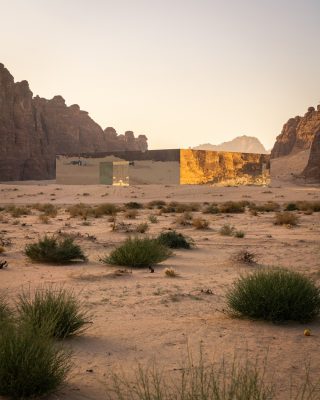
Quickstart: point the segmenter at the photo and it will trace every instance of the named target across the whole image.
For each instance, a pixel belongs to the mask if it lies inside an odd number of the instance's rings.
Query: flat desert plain
[[[32,206],[31,214],[16,218],[4,209],[0,214],[0,237],[8,242],[0,258],[8,261],[8,267],[0,271],[0,289],[5,291],[11,303],[24,286],[33,288],[45,284],[57,284],[75,290],[91,314],[92,324],[83,335],[67,340],[65,344],[74,351],[74,366],[67,383],[52,399],[104,399],[108,374],[120,368],[130,374],[139,362],[144,365],[155,359],[173,379],[189,349],[196,358],[201,345],[205,359],[219,363],[223,357],[229,364],[234,356],[263,361],[267,355],[267,379],[275,379],[281,400],[289,398],[290,378],[297,384],[303,381],[305,365],[310,361],[310,374],[316,379],[320,379],[320,319],[308,324],[290,323],[275,324],[268,322],[233,318],[225,312],[226,306],[225,293],[239,276],[266,266],[279,266],[304,273],[320,284],[320,212],[309,214],[295,211],[299,218],[299,224],[292,228],[274,225],[275,212],[258,212],[256,216],[248,211],[238,214],[204,214],[200,211],[192,212],[193,217],[201,217],[209,222],[209,229],[197,229],[191,225],[181,225],[176,222],[179,213],[160,213],[158,209],[141,208],[134,220],[126,218],[124,210],[118,213],[116,222],[130,224],[130,229],[143,222],[147,222],[150,228],[144,235],[154,236],[167,229],[174,229],[192,238],[197,246],[191,250],[175,250],[174,255],[156,267],[153,274],[147,269],[129,270],[125,273],[116,272],[121,268],[100,263],[100,259],[127,238],[129,233],[112,230],[112,223],[109,216],[84,220],[79,217],[71,217],[67,209],[71,204],[84,203],[92,205],[107,203],[123,204],[132,201],[145,204],[153,200],[176,201],[184,203],[217,203],[246,200],[258,204],[273,201],[282,205],[296,200],[320,201],[320,187],[279,184],[268,187],[159,186],[112,187],[104,186],[61,186],[50,183],[0,184],[0,206],[14,205],[23,206],[39,203],[53,203],[59,208],[57,216],[46,221],[39,219],[40,212]],[[88,262],[59,266],[31,262],[24,254],[25,245],[36,241],[45,234],[57,234],[62,232],[73,235],[88,257]],[[242,250],[248,250],[255,255],[258,264],[248,265],[235,260],[235,254]],[[225,223],[245,232],[245,237],[223,236],[218,232]],[[172,267],[179,275],[174,278],[167,277],[164,272],[166,267]],[[305,328],[311,329],[312,335],[307,337],[302,334]],[[152,224],[148,217],[156,214],[157,222]]]

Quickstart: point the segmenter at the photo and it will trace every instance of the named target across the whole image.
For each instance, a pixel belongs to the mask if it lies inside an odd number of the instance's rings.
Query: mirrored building
[[[229,185],[264,185],[270,182],[270,155],[261,154],[215,151],[184,149],[169,149],[167,150],[127,151],[121,151],[98,153],[89,153],[56,155],[56,182],[60,184],[86,184],[123,185],[164,184],[206,184]]]

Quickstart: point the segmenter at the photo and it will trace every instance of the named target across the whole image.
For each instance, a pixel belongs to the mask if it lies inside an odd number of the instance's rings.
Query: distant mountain
[[[235,138],[232,141],[224,142],[218,145],[213,145],[209,143],[200,145],[193,148],[199,150],[225,151],[235,152],[252,153],[256,153],[263,154],[268,153],[260,141],[255,137],[243,135]]]

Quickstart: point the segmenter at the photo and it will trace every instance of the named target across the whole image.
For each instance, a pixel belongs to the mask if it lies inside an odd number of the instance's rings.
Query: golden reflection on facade
[[[270,183],[270,155],[232,152],[198,150],[186,149],[187,150],[180,149],[180,184],[217,184],[225,186],[228,185],[263,185]]]

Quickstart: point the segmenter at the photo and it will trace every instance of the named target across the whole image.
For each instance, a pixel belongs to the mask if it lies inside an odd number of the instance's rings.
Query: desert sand
[[[173,228],[193,238],[197,247],[192,250],[175,250],[174,255],[156,267],[153,274],[146,269],[137,269],[122,275],[113,274],[119,268],[102,264],[99,259],[128,237],[127,233],[112,232],[108,217],[89,219],[90,225],[84,224],[80,218],[71,218],[65,207],[71,204],[82,203],[96,204],[108,202],[120,204],[130,201],[145,203],[158,199],[183,202],[223,202],[229,200],[247,200],[257,202],[275,201],[282,204],[294,200],[320,200],[320,187],[296,185],[289,183],[274,182],[268,187],[154,186],[117,187],[93,186],[64,186],[49,182],[40,182],[0,184],[0,205],[44,203],[51,202],[59,207],[59,214],[47,224],[39,221],[39,212],[33,209],[31,215],[15,218],[2,211],[0,223],[0,235],[12,242],[0,257],[8,261],[9,267],[0,271],[0,290],[6,290],[11,301],[22,287],[51,283],[73,288],[85,302],[92,316],[92,324],[84,334],[66,342],[74,351],[74,367],[67,384],[53,399],[105,399],[105,384],[108,374],[119,366],[130,373],[138,361],[144,365],[154,358],[173,376],[187,352],[187,345],[195,355],[202,343],[205,357],[217,362],[224,356],[230,362],[235,352],[240,357],[264,359],[268,352],[268,379],[274,373],[282,399],[288,398],[289,380],[291,376],[298,382],[303,379],[305,363],[310,359],[312,376],[320,377],[320,361],[318,354],[320,343],[320,320],[306,325],[294,323],[278,324],[232,318],[225,313],[225,293],[239,274],[250,272],[261,265],[280,266],[304,273],[320,283],[320,212],[307,215],[298,212],[300,225],[291,229],[273,225],[274,213],[244,214],[225,214],[213,215],[193,212],[211,222],[208,230],[197,230],[191,226],[177,226],[174,221],[177,215],[171,214],[157,215],[158,223],[149,224],[148,235],[153,236],[165,229]],[[89,259],[85,264],[76,263],[66,266],[53,266],[31,262],[24,256],[24,247],[45,234],[53,234],[59,231],[76,234],[76,242],[81,245]],[[234,261],[234,256],[240,249],[248,249],[256,255],[258,265],[250,266]],[[140,209],[136,220],[128,220],[119,212],[118,220],[134,225],[148,221],[149,214],[158,214],[157,210]],[[244,238],[221,236],[218,231],[226,222],[247,233]],[[170,279],[163,273],[167,266],[173,267],[180,276]],[[302,332],[306,327],[311,329],[312,335],[306,338]]]

